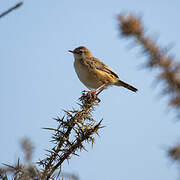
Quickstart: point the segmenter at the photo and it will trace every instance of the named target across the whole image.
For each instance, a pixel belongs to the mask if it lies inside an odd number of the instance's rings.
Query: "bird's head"
[[[80,58],[87,57],[92,57],[92,52],[91,54],[90,50],[83,46],[79,46],[81,47],[76,48],[72,51],[73,50],[69,50],[69,52],[73,53],[75,58],[79,58],[78,59]]]

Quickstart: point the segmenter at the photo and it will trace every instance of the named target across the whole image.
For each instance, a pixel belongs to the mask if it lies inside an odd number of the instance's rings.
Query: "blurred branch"
[[[0,18],[1,18],[8,14],[14,10],[20,7],[21,5],[22,7],[23,2],[20,2],[18,3],[14,6],[7,10],[1,14],[0,13]]]
[[[179,163],[180,163],[180,144],[177,145],[171,148],[169,148],[168,152],[168,156],[173,160]]]
[[[165,49],[159,47],[151,38],[145,35],[145,31],[140,18],[132,14],[127,14],[129,15],[121,15],[119,16],[120,28],[121,35],[126,38],[134,38],[137,43],[137,44],[141,45],[142,48],[145,55],[147,55],[148,59],[147,64],[146,62],[146,67],[150,69],[157,68],[159,68],[160,72],[156,78],[164,83],[163,91],[163,95],[168,95],[169,99],[169,104],[172,108],[176,109],[178,113],[178,118],[180,115],[179,111],[180,105],[180,63],[176,61],[170,56],[168,54],[168,49],[163,48]],[[180,144],[177,145],[168,149],[168,155],[172,160],[178,162],[180,165]]]
[[[32,155],[33,153],[34,147],[33,147],[31,142],[30,139],[26,138],[23,138],[21,142],[21,146],[23,151],[24,151],[25,157],[26,158],[24,158],[26,162],[30,164],[32,159]]]
[[[5,180],[11,179],[16,180],[16,179],[21,180],[28,180],[37,179],[37,180],[41,178],[41,173],[39,169],[31,162],[32,158],[33,147],[32,144],[28,138],[24,138],[21,142],[21,146],[23,151],[24,151],[25,156],[24,161],[24,163],[20,162],[20,161],[19,157],[15,165],[4,164],[3,162],[4,167],[0,167],[0,179]]]
[[[129,15],[121,15],[119,16],[120,28],[121,35],[126,38],[134,38],[137,43],[137,44],[141,45],[142,48],[145,55],[147,55],[148,59],[147,64],[146,62],[146,67],[150,69],[157,68],[159,68],[161,72],[160,73],[157,77],[157,79],[162,81],[164,83],[163,94],[169,95],[170,99],[168,104],[177,110],[179,110],[180,106],[180,63],[176,61],[170,56],[168,54],[168,49],[164,48],[164,49],[159,47],[151,38],[145,35],[145,31],[140,18],[132,14],[127,14]],[[178,111],[178,115],[180,115],[179,113]]]

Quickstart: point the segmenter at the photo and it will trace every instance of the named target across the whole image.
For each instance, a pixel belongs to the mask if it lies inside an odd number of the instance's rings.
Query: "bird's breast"
[[[87,87],[91,89],[95,89],[102,85],[102,82],[100,81],[99,80],[96,74],[96,73],[93,72],[93,70],[89,69],[89,67],[85,65],[82,64],[79,59],[75,59],[74,63],[74,67],[78,77],[83,84]]]

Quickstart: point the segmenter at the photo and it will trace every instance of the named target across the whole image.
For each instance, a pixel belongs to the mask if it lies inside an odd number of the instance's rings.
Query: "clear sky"
[[[178,60],[180,56],[180,26],[179,22],[180,10],[180,0],[157,0],[128,0],[124,1],[118,0],[107,1],[103,0],[92,0],[88,1],[80,0],[73,1],[63,0],[26,0],[22,7],[0,20],[0,120],[0,140],[1,144],[0,153],[0,163],[14,163],[22,154],[19,144],[22,137],[29,137],[35,145],[34,162],[40,157],[44,157],[45,151],[50,145],[50,133],[40,128],[45,127],[57,127],[52,117],[63,116],[62,109],[69,109],[73,106],[77,107],[76,101],[81,95],[81,91],[87,88],[78,80],[73,67],[73,56],[67,51],[81,45],[86,46],[92,51],[94,56],[99,58],[116,71],[121,79],[133,85],[139,89],[138,93],[133,93],[123,88],[113,87],[100,94],[101,102],[94,115],[98,121],[103,117],[103,123],[106,127],[101,130],[100,137],[97,137],[93,150],[90,146],[86,147],[90,152],[82,152],[79,157],[73,157],[69,164],[65,163],[63,168],[64,172],[71,172],[79,175],[82,180],[102,180],[119,179],[128,180],[132,179],[143,180],[161,179],[166,180],[175,180],[178,176],[178,171],[176,165],[171,163],[166,156],[165,147],[172,146],[179,141],[180,133],[180,124],[174,122],[175,114],[167,109],[167,98],[160,98],[161,85],[156,87],[153,82],[157,72],[139,68],[146,59],[140,55],[140,48],[130,49],[132,41],[126,41],[119,36],[117,14],[125,12],[133,12],[141,15],[149,34],[158,38],[158,43],[162,45],[174,44],[173,52]],[[0,0],[0,13],[20,1]]]

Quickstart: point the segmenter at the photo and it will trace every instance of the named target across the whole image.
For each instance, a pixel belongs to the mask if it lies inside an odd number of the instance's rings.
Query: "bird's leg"
[[[96,96],[100,94],[104,89],[106,86],[106,84],[104,84],[102,85],[95,90],[97,93],[96,92]],[[100,92],[97,92],[98,90]]]
[[[104,84],[98,88],[99,92],[96,93],[96,97],[97,96],[105,89],[106,84]]]
[[[106,84],[105,84],[101,85],[101,86],[94,90],[88,91],[89,90],[85,90],[82,92],[86,92],[90,94],[96,94],[97,95],[101,93],[99,92],[103,92],[101,91],[105,88]],[[98,93],[96,92],[99,91]]]
[[[104,84],[102,85],[96,89],[91,91],[86,90],[82,92],[87,92],[89,94],[95,99],[97,99],[100,103],[101,100],[97,97],[104,89],[106,85],[107,84]],[[97,92],[98,91],[100,92]]]
[[[104,84],[100,86],[95,90],[97,92],[98,90],[105,89],[103,88],[107,85],[105,84]]]
[[[90,90],[92,91],[86,90],[82,91],[85,92],[87,92],[89,94],[96,94],[96,90]]]

